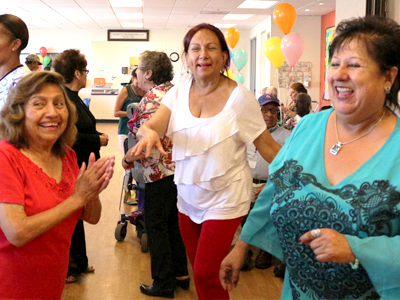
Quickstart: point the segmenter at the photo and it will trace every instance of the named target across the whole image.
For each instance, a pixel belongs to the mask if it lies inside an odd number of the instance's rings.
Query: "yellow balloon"
[[[43,57],[40,55],[38,55],[40,62],[43,63]]]
[[[281,39],[278,37],[271,37],[271,38],[267,40],[264,46],[264,53],[268,60],[273,64],[275,68],[279,69],[282,65],[284,58],[281,48]]]
[[[224,74],[224,75],[233,80],[234,80],[235,75],[234,74],[231,70],[227,70],[229,71],[225,71]]]

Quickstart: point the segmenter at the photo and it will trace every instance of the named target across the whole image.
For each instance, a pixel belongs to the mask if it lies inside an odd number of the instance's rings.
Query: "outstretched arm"
[[[137,139],[139,140],[137,144],[130,150],[128,155],[137,156],[141,155],[144,148],[145,150],[145,158],[149,157],[152,149],[153,148],[157,149],[161,154],[166,155],[166,153],[163,148],[160,139],[164,135],[167,130],[171,114],[171,110],[167,107],[161,103],[160,107],[158,109],[147,122],[140,127],[136,135]]]

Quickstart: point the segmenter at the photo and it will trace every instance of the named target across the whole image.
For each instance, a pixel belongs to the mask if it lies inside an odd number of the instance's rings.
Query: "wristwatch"
[[[134,163],[132,160],[132,162],[128,162],[126,159],[126,156],[124,156],[123,161],[128,165],[130,165]]]

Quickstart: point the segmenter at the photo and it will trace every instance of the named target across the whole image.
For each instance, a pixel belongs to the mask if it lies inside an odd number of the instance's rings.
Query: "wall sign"
[[[107,40],[110,41],[149,41],[149,30],[108,30],[107,33]]]

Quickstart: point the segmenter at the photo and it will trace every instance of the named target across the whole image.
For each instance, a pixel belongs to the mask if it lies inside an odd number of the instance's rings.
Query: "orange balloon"
[[[277,5],[273,13],[273,19],[275,23],[278,27],[285,35],[289,33],[295,23],[297,16],[296,12],[293,6],[287,3],[282,3],[278,5]]]
[[[240,36],[240,34],[238,30],[234,27],[231,27],[226,30],[224,35],[226,41],[231,48],[234,48],[237,44],[239,40]]]

